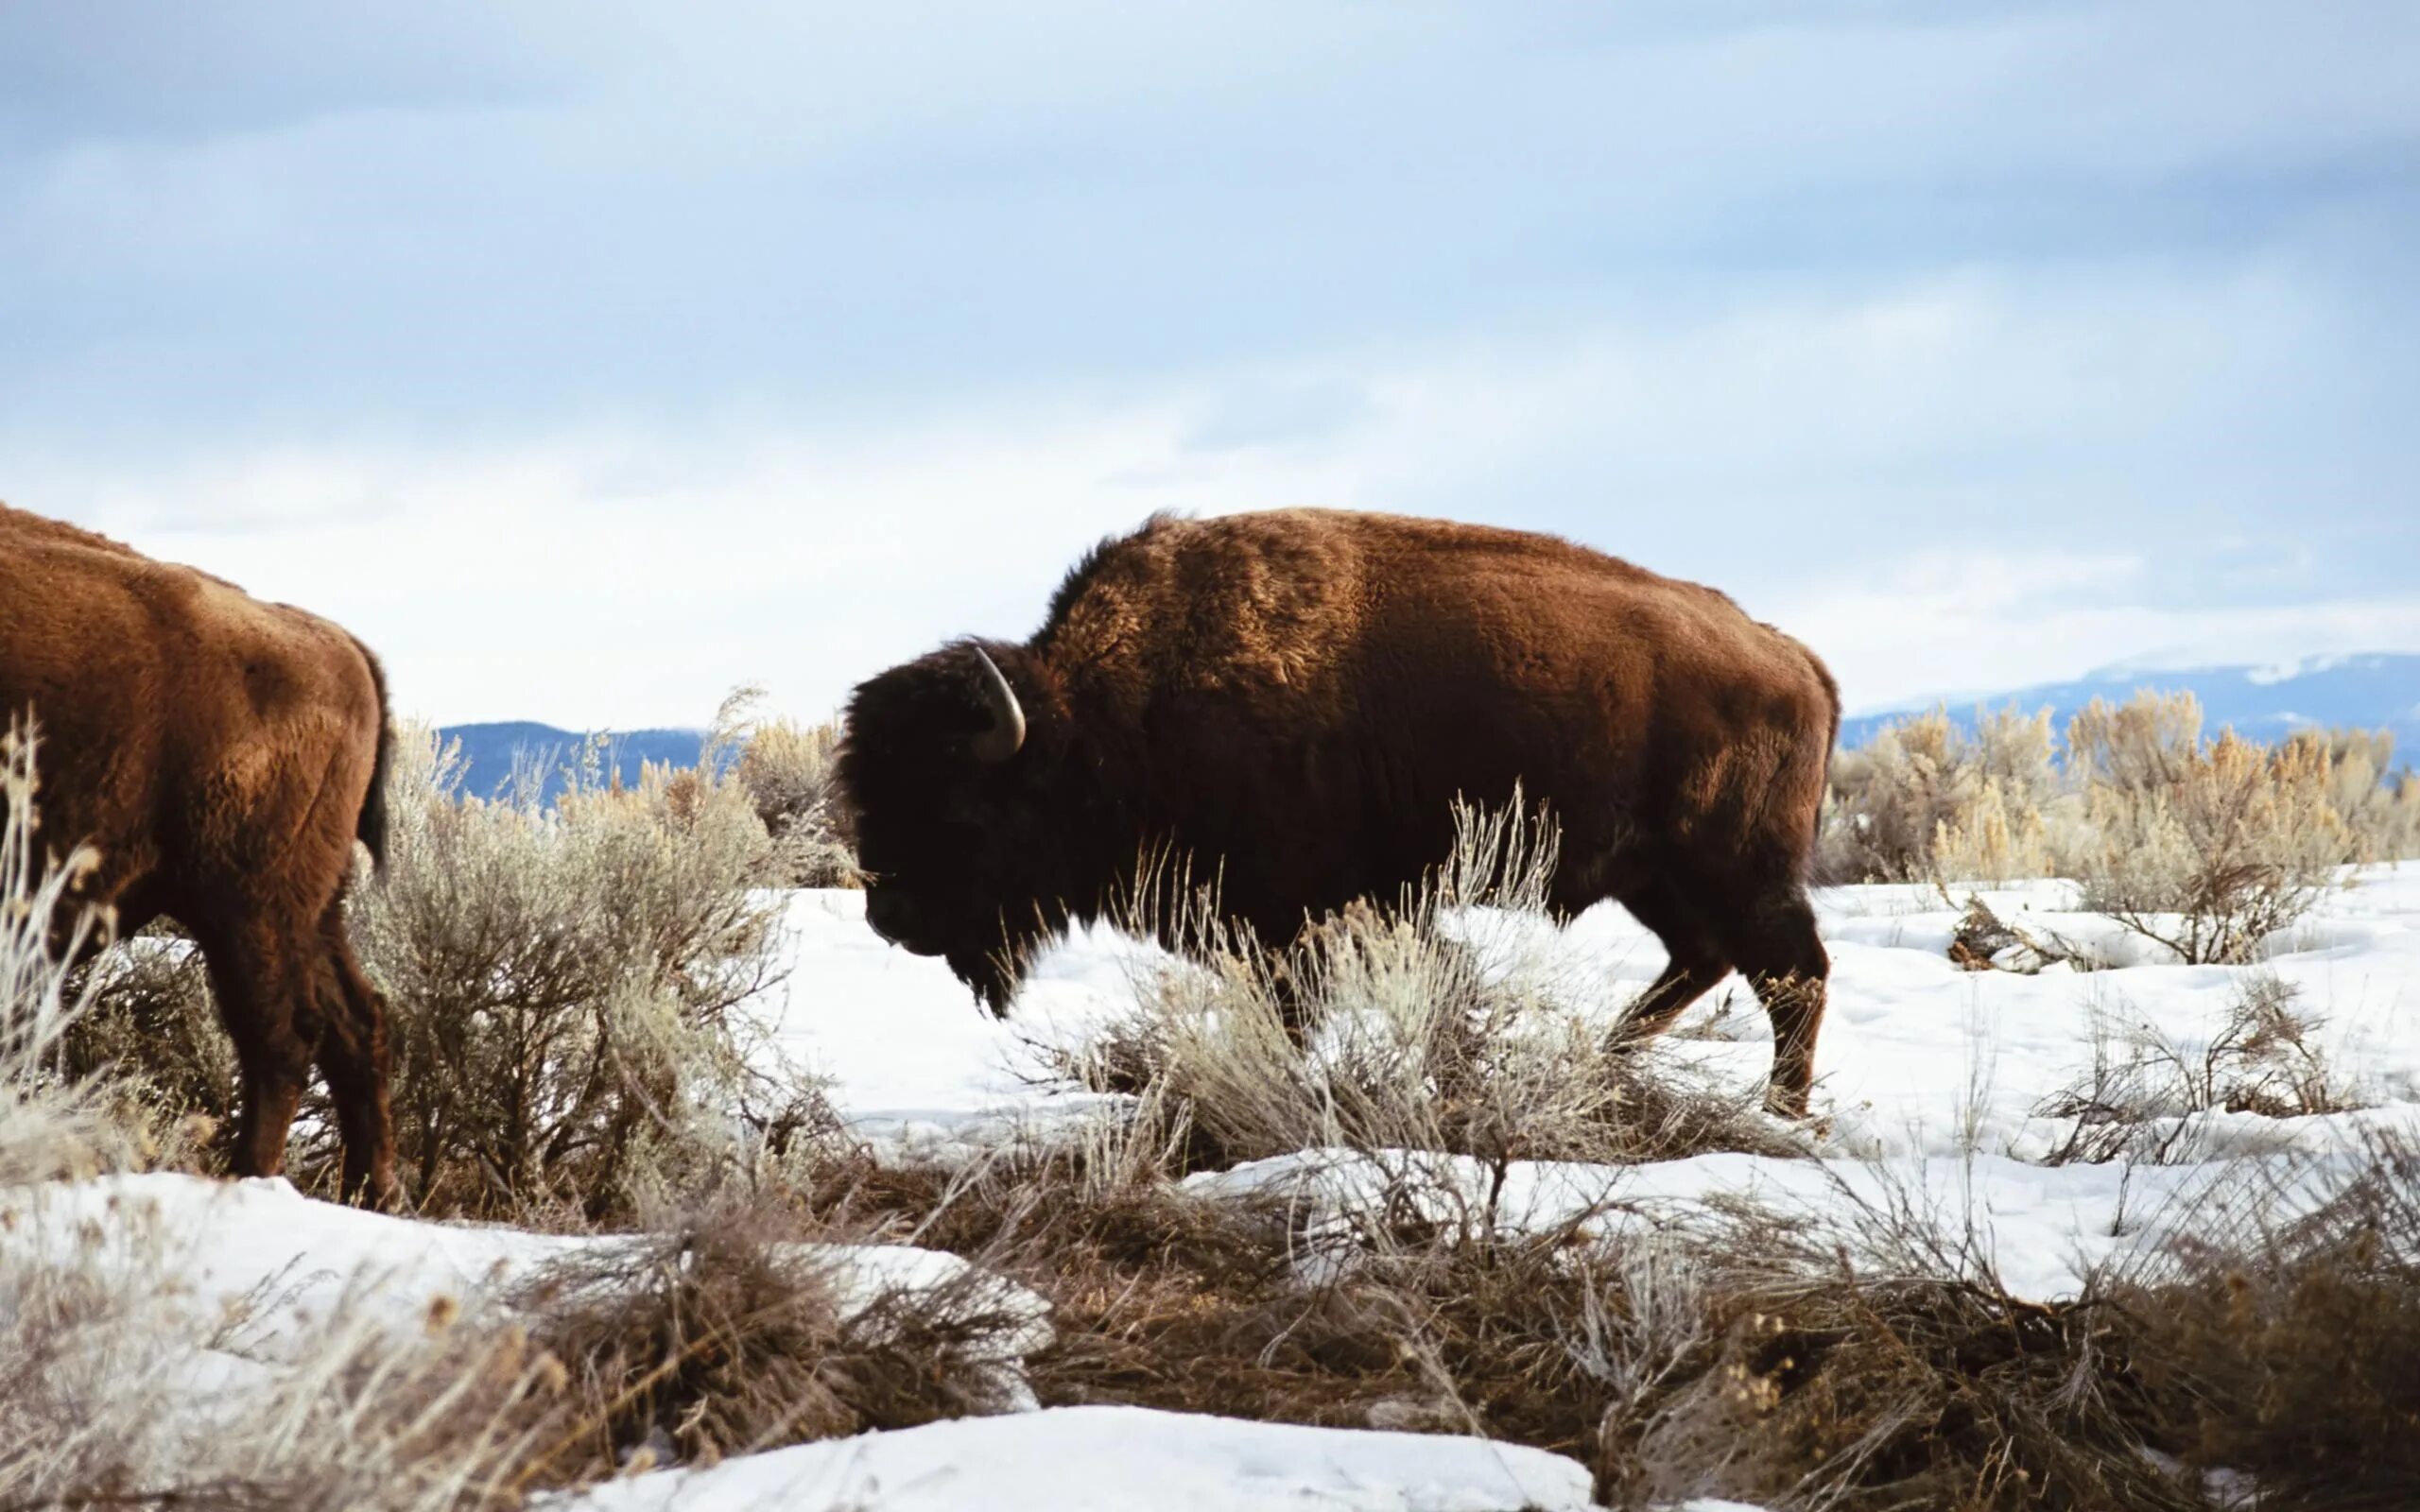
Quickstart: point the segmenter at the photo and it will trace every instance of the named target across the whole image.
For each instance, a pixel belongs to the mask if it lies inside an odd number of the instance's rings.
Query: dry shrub
[[[2052,852],[2049,831],[2061,789],[2048,710],[2026,716],[2012,709],[1977,713],[1975,734],[1968,735],[1941,708],[1886,727],[1861,750],[1840,752],[1833,765],[1831,803],[1819,842],[1818,868],[1827,881],[1885,882],[1944,877],[1974,883],[2044,874]]]
[[[394,1104],[400,1166],[424,1211],[542,1217],[551,1212],[596,1221],[625,1213],[650,1184],[694,1182],[743,1151],[737,1108],[756,1109],[759,1125],[795,1114],[793,1096],[750,1074],[738,1008],[777,978],[779,896],[763,891],[772,851],[748,792],[713,764],[683,772],[649,766],[634,789],[602,783],[593,752],[551,812],[540,806],[534,783],[493,801],[458,796],[459,758],[423,730],[400,735],[390,780],[389,867],[382,879],[358,890],[352,917],[365,960],[394,1009]]]
[[[2294,742],[2309,742],[2318,747],[2314,754],[2328,773],[2328,800],[2352,833],[2356,860],[2368,863],[2420,857],[2420,777],[2408,770],[2394,776],[2394,742],[2391,731],[2304,730],[2291,737]]]
[[[2124,887],[2169,899],[2169,906],[2146,905],[2144,914],[2179,913],[2198,897],[2190,873],[2247,867],[2332,865],[2325,860],[2386,861],[2420,855],[2420,776],[2392,780],[2394,742],[2386,732],[2305,730],[2270,749],[2226,735],[2216,745],[2202,740],[2203,713],[2192,694],[2146,692],[2118,706],[2097,700],[2070,721],[2064,757],[2056,749],[2048,713],[1979,712],[1970,736],[1941,709],[1883,728],[1864,748],[1837,754],[1818,856],[1818,873],[1827,882],[1997,883],[2048,875],[2099,876],[2121,869]]]
[[[1629,1456],[1600,1462],[1600,1488],[1616,1506],[1661,1504],[1678,1489],[1779,1505],[1884,1509],[2121,1508],[2135,1512],[2199,1506],[2199,1499],[2145,1456],[2138,1384],[2123,1347],[2091,1302],[2038,1304],[2014,1297],[1989,1280],[1884,1280],[1845,1272],[1720,1293],[1703,1331],[1715,1341],[1703,1368],[1646,1414],[1645,1424],[1613,1423],[1607,1445],[1629,1444]]]
[[[842,887],[857,885],[856,865],[834,780],[834,760],[840,738],[836,721],[806,728],[786,718],[752,725],[740,740],[735,775],[754,803],[756,813],[781,850],[787,885],[809,887]]]
[[[577,1483],[674,1459],[695,1465],[787,1444],[1011,1410],[1024,1400],[1012,1359],[1035,1322],[1016,1290],[972,1267],[949,1283],[854,1296],[831,1225],[804,1228],[780,1208],[721,1197],[659,1219],[627,1244],[597,1247],[552,1266],[515,1292],[513,1310],[532,1319],[532,1340],[565,1366],[571,1388],[556,1432],[523,1472],[551,1484]]]
[[[931,1242],[977,1248],[1052,1299],[1056,1343],[1030,1362],[1037,1392],[1046,1403],[1124,1403],[1277,1421],[1481,1435],[1574,1455],[1596,1467],[1598,1495],[1612,1505],[1647,1507],[1720,1495],[1783,1508],[2180,1507],[2196,1504],[2142,1452],[2150,1426],[2123,1338],[2112,1336],[2101,1302],[2039,1305],[2007,1296],[1961,1235],[1945,1236],[1916,1201],[1868,1211],[1845,1232],[1740,1207],[1651,1226],[1595,1211],[1531,1233],[1402,1222],[1381,1203],[1356,1214],[1355,1255],[1347,1265],[1276,1201],[1196,1198],[1124,1168],[1112,1178],[1064,1158],[998,1167],[974,1182],[932,1176],[914,1221]],[[914,1211],[918,1198],[896,1184],[890,1197]]]
[[[2243,1216],[2164,1250],[2119,1295],[2135,1331],[2135,1350],[2158,1388],[2159,1408],[2176,1449],[2197,1470],[2247,1472],[2257,1485],[2257,1506],[2276,1510],[2408,1507],[2420,1494],[2420,1152],[2387,1139],[2372,1145],[2365,1167],[2299,1220],[2274,1227]]]
[[[2035,974],[2048,965],[2065,961],[2082,970],[2097,970],[2101,962],[2051,933],[2023,930],[2003,919],[1979,895],[1970,893],[1946,954],[1952,964],[1963,971],[2001,970],[2022,974]]]
[[[86,967],[88,1004],[62,1038],[59,1064],[70,1077],[92,1083],[110,1103],[116,1120],[134,1130],[154,1166],[198,1166],[220,1152],[208,1149],[233,1129],[238,1091],[233,1046],[221,1024],[200,954],[164,922],[101,954]]]
[[[1205,1167],[1319,1147],[1448,1152],[1488,1160],[1542,1160],[1632,1162],[1716,1148],[1797,1153],[1785,1132],[1756,1111],[1757,1088],[1727,1088],[1611,1039],[1557,1003],[1565,966],[1533,945],[1556,856],[1551,823],[1527,816],[1515,806],[1491,814],[1458,805],[1452,857],[1392,911],[1355,904],[1274,953],[1219,921],[1213,895],[1194,895],[1176,932],[1194,959],[1136,982],[1139,1009],[1073,1067],[1095,1089],[1141,1093],[1144,1122],[1166,1143],[1182,1134],[1191,1161]]]
[[[829,1123],[814,1088],[778,1084],[750,1070],[740,1005],[778,978],[780,898],[762,889],[788,874],[791,850],[769,837],[729,760],[735,707],[726,705],[700,769],[648,768],[634,788],[607,778],[598,744],[582,748],[553,808],[542,801],[546,772],[527,765],[497,799],[463,798],[459,757],[421,728],[400,730],[389,778],[389,867],[356,880],[349,918],[364,961],[390,1002],[398,1160],[422,1211],[559,1222],[624,1218],[648,1186],[695,1181],[704,1169]],[[164,928],[115,947],[90,967],[89,1006],[62,1035],[56,1063],[71,1076],[95,1079],[157,1164],[201,1164],[211,1131],[233,1128],[234,1062],[198,953]],[[297,1125],[289,1168],[302,1186],[334,1188],[334,1119],[315,1088]]]
[[[2091,1064],[2076,1079],[2037,1105],[2034,1115],[2073,1123],[2044,1158],[2045,1163],[2176,1162],[2202,1158],[2199,1119],[2211,1112],[2250,1113],[2279,1119],[2348,1111],[2360,1106],[2356,1091],[2332,1066],[2317,1042],[2325,1020],[2296,1008],[2297,989],[2273,972],[2254,971],[2239,979],[2225,1020],[2204,1043],[2180,1043],[2146,1022],[2130,1022],[2096,1004],[2090,1019]]]
[[[1055,1342],[1028,1361],[1035,1392],[1046,1404],[1122,1403],[1267,1421],[1484,1435],[1585,1456],[1607,1397],[1563,1342],[1585,1304],[1591,1250],[1575,1225],[1537,1235],[1372,1228],[1373,1247],[1350,1266],[1306,1268],[1300,1216],[1276,1198],[1189,1196],[1128,1149],[1006,1158],[977,1175],[925,1173],[921,1191],[901,1172],[887,1175],[885,1198],[923,1242],[975,1255],[1049,1298]]]
[[[2192,964],[2252,959],[2264,938],[2294,922],[2322,898],[2337,868],[2356,857],[2357,841],[2329,799],[2335,776],[2326,748],[2317,741],[2292,741],[2270,750],[2225,732],[2206,745],[2197,737],[2198,713],[2188,695],[2114,710],[2098,700],[2076,717],[2069,744],[2085,774],[2085,802],[2092,838],[2077,858],[2085,906],[2106,913]]]

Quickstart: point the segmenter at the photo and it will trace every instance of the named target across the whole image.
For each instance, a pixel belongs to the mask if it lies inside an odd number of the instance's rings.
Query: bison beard
[[[1776,1037],[1770,1106],[1789,1116],[1805,1113],[1828,968],[1803,885],[1838,722],[1837,688],[1813,654],[1710,589],[1670,579],[1552,537],[1392,516],[1294,510],[1193,521],[1163,517],[1096,548],[1061,585],[1041,630],[1026,644],[960,642],[872,678],[854,692],[838,774],[855,818],[872,927],[909,951],[939,955],[996,1011],[1004,1010],[1032,947],[1074,919],[1100,918],[1132,891],[1140,857],[1174,852],[1219,875],[1220,908],[1264,940],[1279,941],[1359,897],[1392,898],[1446,855],[1455,799],[1501,805],[1519,789],[1553,812],[1563,834],[1551,902],[1565,916],[1614,898],[1659,936],[1670,959],[1618,1031],[1651,1036],[1734,968],[1754,982]]]
[[[389,728],[383,676],[373,657],[341,628],[294,608],[259,602],[206,574],[153,561],[112,541],[0,505],[0,724],[32,713],[41,736],[43,831],[56,851],[89,843],[100,864],[76,896],[81,904],[114,906],[118,931],[130,934],[157,916],[173,917],[196,939],[240,1063],[244,1093],[232,1155],[237,1175],[275,1175],[311,1064],[325,1073],[342,1137],[344,1195],[380,1204],[393,1187],[385,1005],[351,950],[342,902],[356,838],[381,859]]]

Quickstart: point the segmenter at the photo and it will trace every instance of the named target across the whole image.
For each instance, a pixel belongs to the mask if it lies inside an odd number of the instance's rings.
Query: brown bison
[[[341,904],[357,838],[381,859],[389,717],[378,662],[343,629],[298,609],[256,601],[230,584],[189,568],[156,562],[107,539],[0,505],[0,722],[32,720],[39,732],[43,833],[54,854],[90,843],[100,861],[78,899],[113,907],[121,934],[164,915],[180,921],[200,949],[242,1072],[243,1096],[232,1158],[237,1175],[276,1174],[305,1078],[315,1058],[329,1083],[344,1148],[343,1191],[349,1199],[386,1200],[393,1185],[385,1008],[348,943]]]
[[[1265,940],[1279,941],[1357,898],[1392,898],[1448,850],[1456,798],[1499,805],[1519,789],[1550,809],[1563,835],[1551,902],[1566,915],[1614,898],[1661,938],[1670,959],[1624,1021],[1625,1036],[1653,1034],[1733,968],[1754,983],[1776,1035],[1770,1107],[1804,1114],[1829,967],[1803,885],[1838,720],[1838,691],[1824,665],[1800,643],[1748,617],[1726,596],[1544,535],[1382,515],[1291,510],[1198,521],[1163,517],[1094,549],[1058,589],[1042,629],[1025,644],[962,641],[876,676],[854,691],[838,773],[856,822],[871,926],[890,942],[945,960],[997,1012],[1006,1006],[1030,947],[1072,919],[1099,918],[1134,885],[1139,856],[1169,847],[1219,876],[1221,907]]]

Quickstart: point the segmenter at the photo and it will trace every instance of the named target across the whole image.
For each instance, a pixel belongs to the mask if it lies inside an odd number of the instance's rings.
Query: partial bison
[[[164,914],[183,925],[200,948],[242,1070],[243,1098],[232,1160],[238,1175],[275,1174],[306,1076],[315,1058],[329,1083],[344,1147],[343,1189],[348,1198],[384,1201],[393,1185],[385,1009],[348,944],[341,903],[357,838],[381,856],[389,729],[383,677],[373,657],[340,627],[297,609],[256,601],[230,584],[190,569],[155,562],[110,540],[0,505],[0,725],[32,719],[40,733],[42,832],[55,854],[88,842],[100,865],[78,897],[114,907],[122,934]]]
[[[1382,515],[1292,510],[1196,521],[1163,517],[1095,549],[1061,585],[1040,631],[1026,644],[963,641],[876,676],[855,690],[838,774],[854,812],[872,927],[907,950],[941,956],[997,1011],[1009,1001],[1029,947],[1060,926],[1115,907],[1148,848],[1172,847],[1220,877],[1223,908],[1272,943],[1360,896],[1391,897],[1445,856],[1456,798],[1500,805],[1515,789],[1550,808],[1564,837],[1552,902],[1566,913],[1615,898],[1664,941],[1670,963],[1631,1010],[1626,1033],[1653,1034],[1734,967],[1754,981],[1776,1034],[1770,1106],[1804,1114],[1829,967],[1803,886],[1838,719],[1837,690],[1821,662],[1793,639],[1748,618],[1728,597],[1544,535]]]

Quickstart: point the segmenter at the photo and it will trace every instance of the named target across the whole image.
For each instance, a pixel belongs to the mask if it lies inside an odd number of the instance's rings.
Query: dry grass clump
[[[1416,1226],[1392,1233],[1371,1227],[1372,1246],[1350,1265],[1305,1265],[1333,1249],[1305,1236],[1305,1216],[1275,1196],[1214,1197],[1188,1194],[1126,1150],[1008,1158],[975,1176],[926,1173],[921,1187],[895,1171],[886,1176],[881,1198],[920,1241],[971,1255],[1048,1297],[1055,1341],[1028,1361],[1034,1390],[1046,1404],[1115,1403],[1314,1425],[1479,1434],[1586,1456],[1608,1396],[1566,1346],[1586,1303],[1592,1250],[1576,1225],[1531,1236]]]
[[[846,1274],[847,1254],[830,1245],[848,1230],[801,1224],[782,1209],[724,1196],[658,1219],[625,1245],[597,1247],[547,1268],[510,1297],[512,1310],[531,1319],[531,1341],[564,1366],[570,1390],[548,1441],[524,1469],[523,1478],[574,1484],[673,1460],[692,1465],[787,1444],[1011,1410],[1024,1400],[1013,1360],[1035,1322],[1021,1293],[977,1269],[936,1286],[863,1288]]]
[[[2037,1304],[2012,1297],[1989,1280],[1879,1280],[1844,1273],[1725,1293],[1699,1327],[1708,1346],[1684,1384],[1633,1420],[1609,1419],[1606,1456],[1599,1464],[1599,1489],[1615,1506],[1662,1505],[1674,1494],[1711,1494],[1789,1507],[1988,1509],[2106,1508],[2143,1512],[2201,1506],[2199,1497],[2147,1456],[2138,1385],[2123,1342],[2093,1302]]]
[[[1439,1151],[1491,1161],[1520,1160],[1632,1162],[1719,1148],[1797,1154],[1788,1133],[1757,1111],[1757,1088],[1727,1087],[1624,1046],[1559,1004],[1564,969],[1522,934],[1542,916],[1557,842],[1551,824],[1516,807],[1491,814],[1457,807],[1457,842],[1450,860],[1391,912],[1356,904],[1273,953],[1219,922],[1212,895],[1192,897],[1179,931],[1194,959],[1136,983],[1140,1008],[1071,1066],[1094,1089],[1140,1093],[1143,1120],[1200,1169],[1314,1148]]]
[[[2185,1043],[2096,1004],[2091,1018],[2091,1063],[2076,1078],[2035,1107],[2035,1116],[2073,1122],[2043,1159],[2045,1163],[2176,1162],[2204,1158],[2201,1119],[2216,1111],[2284,1119],[2348,1111],[2362,1106],[2358,1090],[2330,1061],[2318,1040],[2325,1020],[2297,1007],[2298,990],[2273,972],[2247,973],[2238,984],[2225,1019],[2205,1041]]]
[[[174,1277],[156,1268],[121,1270],[0,1253],[0,1506],[22,1508],[138,1506],[295,1512],[455,1512],[521,1503],[513,1481],[554,1406],[562,1373],[516,1331],[455,1328],[434,1315],[425,1333],[399,1338],[372,1322],[333,1322],[308,1340],[293,1365],[272,1368],[191,1348],[189,1328],[177,1319]]]
[[[78,850],[54,866],[38,839],[36,736],[12,725],[0,732],[0,1186],[94,1172],[130,1157],[130,1142],[108,1114],[101,1089],[79,1081],[61,1066],[62,1056],[90,1003],[91,986],[66,965],[107,923],[72,906],[69,894],[93,863],[90,851]]]
[[[1400,1221],[1374,1206],[1356,1215],[1356,1254],[1343,1265],[1300,1212],[1272,1198],[1213,1199],[1062,1158],[998,1167],[973,1181],[932,1175],[921,1197],[894,1177],[890,1192],[929,1243],[972,1248],[1051,1298],[1056,1342],[1028,1364],[1046,1403],[1127,1403],[1264,1420],[1481,1435],[1573,1455],[1595,1468],[1598,1495],[1612,1506],[1645,1507],[1720,1495],[1781,1508],[2185,1508],[2201,1503],[2144,1452],[2158,1430],[2118,1320],[2099,1298],[2044,1306],[2014,1297],[1917,1203],[1870,1212],[1849,1232],[1743,1208],[1653,1223],[1607,1206],[1530,1232]]]
[[[423,730],[399,735],[390,783],[389,864],[384,878],[357,892],[353,923],[366,962],[392,1006],[398,1165],[423,1211],[527,1217],[552,1210],[594,1222],[627,1213],[650,1183],[694,1183],[743,1151],[735,1108],[761,1107],[761,1123],[789,1117],[786,1092],[759,1084],[745,1064],[741,1005],[778,978],[780,898],[764,890],[773,852],[748,790],[711,763],[680,772],[650,766],[634,788],[604,784],[592,759],[549,811],[539,806],[535,783],[495,801],[459,796],[459,760]]]
[[[2405,1507],[2420,1497],[2420,1151],[2388,1139],[2373,1145],[2366,1167],[2296,1221],[2274,1227],[2245,1220],[2169,1249],[2144,1274],[2130,1279],[2119,1297],[2135,1329],[2135,1346],[2179,1454],[2196,1469],[2248,1474],[2257,1486],[2259,1508],[2280,1511]]]

